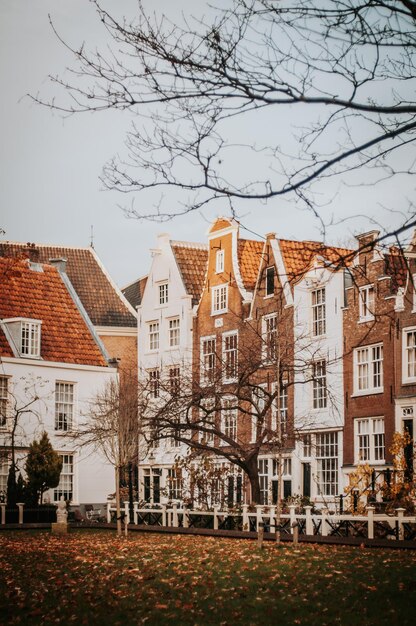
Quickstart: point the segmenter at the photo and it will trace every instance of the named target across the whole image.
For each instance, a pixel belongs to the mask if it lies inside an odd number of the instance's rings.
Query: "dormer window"
[[[224,250],[218,250],[216,253],[216,273],[223,273],[224,271],[224,259],[225,255],[224,254]]]
[[[26,318],[11,318],[9,319],[4,319],[2,323],[7,338],[16,356],[26,358],[40,358],[41,350],[41,320],[30,319]]]

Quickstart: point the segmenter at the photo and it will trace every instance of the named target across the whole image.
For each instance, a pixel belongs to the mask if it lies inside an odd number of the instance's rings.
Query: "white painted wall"
[[[73,441],[55,430],[55,381],[75,383],[74,412],[74,424],[87,421],[89,403],[106,382],[118,376],[116,370],[111,368],[76,365],[1,357],[0,374],[9,377],[9,388],[19,407],[30,401],[37,395],[40,400],[30,404],[31,413],[23,414],[20,420],[16,443],[23,448],[19,454],[20,459],[19,468],[23,469],[27,446],[45,430],[48,434],[53,447],[58,453],[74,454],[74,490],[73,505],[89,503],[105,503],[109,493],[115,492],[114,469],[103,455],[93,450],[82,449]],[[7,429],[0,429],[0,446],[11,444]],[[48,494],[53,502],[53,489]]]

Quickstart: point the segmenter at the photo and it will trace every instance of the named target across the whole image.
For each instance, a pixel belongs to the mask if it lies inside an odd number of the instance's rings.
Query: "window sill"
[[[366,390],[355,392],[350,396],[351,398],[367,396],[372,395],[376,395],[383,394],[384,392],[384,388],[380,388],[382,389],[373,390],[369,389],[370,390]]]
[[[216,317],[214,316],[222,315],[228,313],[228,309],[222,309],[224,310],[214,311],[216,312],[211,311],[211,317]]]
[[[403,380],[401,384],[404,385],[415,385],[416,383],[416,378],[411,378],[413,379],[409,379]]]
[[[273,298],[275,294],[273,292],[272,294],[268,294],[264,296],[263,297],[264,300]]]
[[[373,315],[372,317],[364,318],[359,318],[358,323],[359,324],[367,323],[372,322],[374,322],[375,318]]]

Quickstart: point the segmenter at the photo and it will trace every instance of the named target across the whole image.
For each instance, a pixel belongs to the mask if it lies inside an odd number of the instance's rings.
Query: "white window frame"
[[[155,320],[155,321],[148,322],[148,348],[150,352],[154,352],[159,350],[160,344],[160,326],[159,321]]]
[[[217,274],[225,272],[224,271],[225,251],[223,250],[218,250],[216,253],[216,272]]]
[[[252,392],[252,411],[253,413],[251,422],[251,441],[252,443],[256,441],[257,430],[257,426],[258,418],[259,414],[263,413],[268,396],[267,391],[267,383],[256,386]],[[266,416],[263,417],[266,419]]]
[[[65,500],[70,500],[74,503],[76,501],[75,494],[75,475],[74,468],[75,454],[70,453],[59,454],[63,461],[59,484],[54,490],[53,493],[54,502],[59,502],[61,495],[63,495]]]
[[[7,420],[9,416],[9,377],[1,375],[0,378],[0,428],[7,428]]]
[[[232,406],[236,404],[236,398],[232,397],[227,397],[222,400],[221,415],[221,429],[223,434],[236,442],[237,436],[237,430],[238,410],[236,406]],[[221,439],[221,445],[226,446],[230,444]]]
[[[211,311],[211,316],[222,314],[228,312],[228,284],[226,283],[213,287],[212,288]]]
[[[200,443],[204,443],[209,446],[214,446],[214,437],[215,437],[213,432],[207,432],[201,430],[198,434],[198,438]],[[200,408],[199,412],[200,418],[200,423],[207,427],[208,427],[207,420],[207,415],[203,408]],[[213,406],[214,408],[215,403],[213,399],[206,399],[204,403],[208,412]],[[210,422],[215,421],[215,413],[211,412],[208,418]]]
[[[200,369],[200,380],[201,384],[208,384],[212,383],[215,379],[217,362],[216,359],[216,336],[214,335],[209,336],[201,337],[200,344],[201,364]],[[205,352],[205,346],[209,344],[214,349],[209,352]],[[206,366],[208,364],[213,366],[208,368]]]
[[[276,357],[277,335],[277,312],[262,316],[262,358],[265,363],[270,363],[274,361]]]
[[[353,359],[354,371],[354,395],[365,395],[383,392],[383,371],[384,367],[383,358],[383,343],[379,343],[366,346],[361,346],[354,349]]]
[[[158,398],[160,395],[160,368],[153,368],[148,370],[148,374],[149,386],[150,394],[152,398]]]
[[[238,375],[238,331],[230,331],[222,334],[222,372],[223,382],[225,383],[236,382]]]
[[[258,461],[258,471],[260,492],[261,504],[265,505],[269,505],[269,497],[270,493],[269,484],[270,481],[269,476],[269,458],[259,458]]]
[[[166,281],[158,284],[158,300],[159,306],[164,306],[168,304],[169,296],[169,291],[168,282]]]
[[[178,347],[180,344],[180,321],[179,317],[175,317],[168,320],[169,347]]]
[[[373,283],[368,285],[364,286],[359,289],[359,322],[365,322],[374,320],[375,296],[375,291]]]
[[[287,432],[288,406],[288,380],[282,382],[280,386],[279,400],[280,412],[281,431],[281,435],[285,435]],[[272,431],[277,432],[278,423],[277,422],[277,396],[272,403],[272,414],[271,427]],[[276,387],[276,383],[273,383],[272,388],[272,392],[275,393]]]
[[[20,356],[24,358],[40,358],[41,331],[41,321],[22,320],[21,324],[20,345]]]
[[[180,388],[180,384],[181,374],[179,365],[173,365],[169,367],[169,391],[172,396],[178,395]]]
[[[178,501],[182,499],[183,481],[182,477],[182,473],[176,468],[168,468],[168,489],[169,499],[174,501]]]
[[[339,493],[339,481],[340,477],[339,466],[339,440],[338,431],[327,431],[316,434],[316,452],[318,491],[318,496],[337,496]]]
[[[54,427],[56,433],[72,431],[74,429],[75,407],[75,383],[66,381],[61,381],[57,380],[55,383],[55,423]]]
[[[414,327],[403,328],[402,334],[402,382],[405,383],[416,382],[416,326]],[[408,336],[413,336],[413,341],[409,344]]]
[[[385,464],[385,421],[383,416],[374,417],[358,418],[354,419],[354,448],[355,464],[361,464],[369,463],[372,464]]]
[[[319,359],[312,363],[312,374],[313,378],[312,383],[312,406],[314,410],[327,409],[328,400],[327,379],[327,372],[326,361],[323,359]]]
[[[313,290],[311,293],[312,324],[312,335],[315,337],[320,337],[326,334],[326,287],[322,287]]]

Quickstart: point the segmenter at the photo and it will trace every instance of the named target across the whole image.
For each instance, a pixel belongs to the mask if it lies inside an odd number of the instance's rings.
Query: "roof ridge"
[[[171,240],[171,245],[173,245],[185,247],[191,247],[197,249],[199,249],[208,250],[209,248],[208,244],[206,244],[198,242],[192,242],[175,240]]]
[[[61,244],[42,243],[30,242],[24,242],[5,240],[0,240],[0,244],[7,244],[20,246],[25,247],[29,247],[33,246],[36,247],[61,248],[75,250],[81,250],[85,251],[96,250],[90,246],[82,247],[84,246],[73,246]]]

